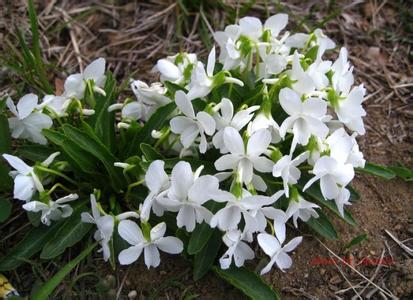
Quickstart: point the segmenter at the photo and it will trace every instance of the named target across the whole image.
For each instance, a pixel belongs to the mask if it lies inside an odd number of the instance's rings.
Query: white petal
[[[187,96],[184,92],[180,90],[175,93],[175,100],[177,107],[181,110],[184,115],[193,119],[195,118],[195,115],[193,107],[191,102]]]
[[[105,65],[106,63],[104,58],[98,58],[89,64],[85,69],[83,74],[84,78],[85,79],[90,80],[88,79],[92,79],[96,82],[98,82],[105,72]]]
[[[267,172],[267,173],[272,171],[274,165],[272,161],[265,157],[261,156],[262,157],[251,157],[250,159],[253,164],[254,168],[255,169],[260,172]]]
[[[306,115],[310,115],[316,118],[321,118],[326,114],[327,110],[327,103],[323,100],[314,98],[310,98],[303,102],[303,111]]]
[[[128,265],[134,262],[138,259],[142,252],[142,246],[133,246],[121,251],[118,258],[121,265]]]
[[[25,118],[31,114],[37,105],[38,101],[38,99],[37,95],[33,94],[27,94],[20,99],[17,105],[17,110],[19,114],[19,118],[21,119]]]
[[[164,165],[165,165],[164,161],[160,160],[155,160],[157,161],[152,162],[149,167],[145,175],[145,183],[149,189],[151,191],[155,192],[159,192],[163,186],[167,183],[169,178],[165,171],[164,170]]]
[[[242,33],[247,36],[257,39],[259,38],[262,33],[262,24],[260,20],[258,18],[254,17],[244,17],[239,20],[239,25]]]
[[[215,47],[214,45],[208,56],[207,69],[207,73],[210,78],[211,76],[212,78],[215,65],[216,53]]]
[[[177,195],[181,199],[186,199],[189,189],[193,184],[194,180],[194,176],[191,167],[190,163],[183,161],[181,161],[175,165],[172,171],[171,180],[171,186],[173,193]]]
[[[14,198],[17,199],[25,201],[30,201],[33,196],[36,190],[32,177],[23,175],[17,175],[14,180]]]
[[[189,205],[183,205],[179,211],[177,215],[177,226],[180,228],[185,227],[188,232],[192,232],[195,228],[196,222],[195,217],[195,212],[193,207]]]
[[[101,231],[102,237],[104,239],[107,241],[111,239],[113,234],[114,226],[114,217],[110,215],[106,215],[102,217],[101,217],[96,220],[96,224],[99,230]]]
[[[289,88],[284,88],[280,91],[279,96],[279,98],[280,104],[285,112],[291,116],[301,113],[302,109],[302,103],[298,94],[291,89]]]
[[[251,161],[248,159],[244,158],[240,160],[238,164],[237,171],[240,176],[242,182],[247,184],[250,183],[254,174],[253,173],[253,165]]]
[[[273,36],[275,37],[279,35],[279,32],[285,28],[288,22],[288,15],[286,14],[277,14],[268,18],[264,25],[265,30],[266,29],[270,29]]]
[[[44,210],[46,210],[50,209],[49,206],[41,202],[37,201],[32,201],[27,203],[22,206],[26,211],[38,212]]]
[[[80,197],[76,194],[70,194],[68,195],[63,197],[56,200],[55,203],[59,204],[63,204],[68,202],[73,201],[79,198]]]
[[[182,241],[175,237],[168,236],[160,239],[156,242],[156,246],[162,251],[171,254],[177,254],[182,252],[183,250],[183,245]]]
[[[221,106],[220,108],[222,116],[222,117],[225,121],[229,123],[233,117],[234,113],[234,109],[233,106],[232,101],[227,98],[223,98],[221,102]]]
[[[326,175],[320,178],[320,188],[323,195],[326,199],[332,199],[336,197],[339,193],[339,189],[334,179],[331,175]]]
[[[158,250],[156,246],[152,244],[144,248],[144,260],[146,265],[148,269],[152,266],[156,268],[160,263],[160,255]]]
[[[233,154],[244,154],[245,152],[244,147],[244,143],[240,134],[235,128],[231,127],[228,127],[224,129],[224,134],[223,136],[225,145],[228,150]]]
[[[11,112],[17,117],[19,116],[19,112],[18,112],[16,107],[12,99],[10,98],[12,97],[8,97],[6,101],[6,105]]]
[[[24,175],[28,175],[32,170],[33,169],[24,162],[24,161],[19,158],[18,157],[7,154],[3,154],[4,159],[6,159],[9,164],[16,170],[20,173]]]
[[[201,123],[204,130],[206,134],[212,136],[215,131],[216,125],[215,121],[212,116],[207,113],[203,111],[199,112],[198,112],[196,116],[197,120]]]
[[[186,129],[195,127],[195,121],[187,117],[183,116],[177,116],[170,120],[171,130],[172,132],[178,134],[182,134]]]
[[[258,243],[262,249],[268,256],[272,257],[280,248],[280,244],[278,240],[273,236],[269,234],[265,233],[262,233],[258,234],[257,239]]]
[[[240,157],[236,155],[228,154],[226,154],[219,158],[214,164],[215,168],[219,171],[230,169],[235,169],[240,159]]]
[[[265,152],[267,149],[271,141],[271,133],[266,129],[261,129],[257,131],[249,138],[247,146],[247,154],[250,155],[259,155]]]
[[[166,59],[161,59],[157,61],[157,65],[156,66],[159,71],[167,80],[174,81],[180,78],[181,74],[181,72],[177,66],[168,60]]]
[[[275,256],[275,261],[277,265],[282,271],[291,267],[292,263],[292,259],[286,253],[281,251],[280,253]]]
[[[290,252],[294,250],[302,241],[303,238],[300,236],[301,237],[296,237],[286,244],[283,248],[284,251],[286,252]]]
[[[189,190],[188,195],[189,199],[198,203],[198,204],[202,204],[207,201],[211,199],[212,195],[214,195],[218,192],[219,184],[218,180],[216,177],[209,175],[199,177],[194,183]]]
[[[144,241],[144,238],[141,230],[138,225],[134,222],[129,220],[123,220],[119,223],[118,227],[118,231],[120,236],[131,245],[137,245]]]
[[[156,225],[156,226],[151,229],[150,234],[151,241],[155,241],[163,237],[166,231],[166,224],[167,223],[163,222]]]

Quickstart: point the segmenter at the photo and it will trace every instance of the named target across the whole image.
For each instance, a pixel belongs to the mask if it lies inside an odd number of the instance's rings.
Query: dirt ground
[[[360,226],[353,228],[338,220],[334,222],[341,237],[336,242],[320,241],[304,231],[305,239],[293,256],[294,266],[285,273],[275,270],[265,276],[265,280],[276,288],[284,299],[326,299],[359,297],[377,299],[391,295],[407,299],[413,299],[413,260],[389,235],[386,230],[407,246],[413,247],[413,185],[398,179],[387,181],[360,174],[353,183],[362,198],[349,209]],[[367,161],[388,165],[401,163],[412,169],[413,67],[413,4],[408,1],[291,1],[267,5],[270,14],[282,11],[291,15],[290,31],[301,23],[300,31],[307,30],[321,20],[325,20],[324,31],[340,45],[347,46],[354,68],[356,81],[365,83],[368,95],[364,105],[368,113],[365,119],[367,134],[358,140]],[[134,71],[134,78],[149,82],[156,77],[150,70],[157,59],[180,50],[204,54],[201,29],[205,18],[214,30],[224,29],[226,12],[215,4],[220,1],[204,1],[203,10],[189,11],[188,23],[181,20],[183,13],[178,3],[173,1],[37,1],[45,57],[63,70],[75,71],[79,63],[83,66],[92,59],[101,56],[107,59],[109,67],[120,81]],[[117,278],[116,290],[123,297],[135,289],[140,300],[152,297],[159,299],[190,299],[194,296],[204,299],[242,299],[243,295],[212,274],[197,282],[193,282],[189,263],[182,258],[163,256],[161,267],[147,271],[142,262],[113,272],[97,258],[95,262],[99,267]],[[25,1],[3,1],[7,3],[0,8],[0,39],[11,37],[13,26],[27,28],[27,22]],[[0,92],[12,92],[7,71],[0,68]],[[266,18],[266,7],[264,2],[257,1],[247,14]],[[364,232],[369,238],[348,250],[344,249],[346,243]],[[56,89],[60,88],[64,74],[58,72],[55,76]],[[353,269],[332,257],[331,252],[344,259]],[[258,257],[250,267],[254,269],[262,256],[257,249]],[[224,1],[235,8],[238,1]]]

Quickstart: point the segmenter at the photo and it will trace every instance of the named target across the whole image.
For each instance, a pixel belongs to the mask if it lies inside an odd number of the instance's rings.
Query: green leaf
[[[344,248],[344,249],[348,249],[360,243],[366,239],[367,239],[368,235],[366,233],[362,233],[364,234],[361,234],[352,239]]]
[[[0,154],[7,153],[11,153],[11,140],[10,131],[7,118],[3,115],[0,115]]]
[[[114,152],[116,140],[115,129],[115,112],[108,112],[108,107],[115,102],[115,86],[116,82],[110,72],[107,72],[105,85],[104,89],[106,93],[106,97],[100,94],[96,94],[96,102],[95,113],[91,119],[92,127],[94,127],[95,132],[105,146],[113,152]]]
[[[354,226],[358,225],[354,219],[347,209],[344,208],[344,216],[341,215],[334,201],[332,200],[325,200],[322,194],[318,183],[314,184],[310,187],[304,192],[303,193],[310,196],[313,199],[320,204],[328,208],[332,211],[338,216],[350,225]],[[298,186],[301,190],[304,186],[303,181],[302,180],[298,185]]]
[[[238,268],[234,267],[224,270],[218,267],[214,266],[213,269],[215,273],[232,285],[240,290],[246,295],[250,298],[256,300],[269,300],[280,299],[280,297],[276,291],[271,288],[268,284],[266,284],[260,276],[244,267]]]
[[[54,224],[49,227],[43,225],[38,227],[34,228],[28,232],[26,236],[11,249],[7,255],[0,258],[0,271],[6,271],[11,270],[16,268],[22,264],[28,259],[41,250],[45,243],[48,241],[60,224]]]
[[[20,146],[17,150],[17,154],[20,158],[24,158],[29,160],[33,162],[41,162],[48,158],[54,151],[55,150],[47,146],[34,144],[32,145],[24,145]]]
[[[413,181],[413,169],[410,169],[402,165],[398,166],[389,167],[390,170],[395,173],[395,175],[401,178],[406,181]]]
[[[77,257],[65,265],[62,269],[43,285],[41,287],[37,288],[35,292],[31,295],[31,299],[36,300],[40,300],[47,299],[51,294],[56,287],[61,283],[65,276],[67,276],[79,263],[89,255],[96,246],[96,242],[87,248],[82,251]]]
[[[98,171],[97,167],[99,164],[97,159],[92,155],[83,149],[73,141],[68,139],[65,135],[55,130],[46,129],[42,131],[45,137],[50,141],[55,144],[59,146],[69,162],[71,166],[82,172],[89,174],[96,174]]]
[[[350,191],[350,202],[355,202],[359,200],[360,200],[360,194],[350,185],[349,184],[346,188]]]
[[[81,148],[91,154],[95,157],[102,162],[109,175],[111,179],[111,183],[114,189],[118,191],[121,190],[125,182],[122,173],[120,169],[113,166],[115,162],[119,161],[98,139],[95,135],[92,134],[93,129],[90,128],[87,124],[83,123],[83,131],[68,124],[62,125],[66,136],[75,143]]]
[[[363,168],[357,168],[356,170],[360,172],[380,177],[384,179],[389,180],[395,177],[395,173],[393,171],[386,167],[371,163],[366,162],[365,167]]]
[[[3,192],[9,192],[12,190],[13,186],[13,181],[9,174],[10,170],[9,170],[1,159],[0,160],[0,179],[1,177],[0,184],[0,191]]]
[[[0,198],[0,223],[6,221],[9,217],[11,213],[12,209],[12,205],[9,199],[4,198]]]
[[[151,162],[155,160],[161,159],[161,160],[165,158],[155,149],[150,145],[145,143],[140,144],[140,148],[142,152],[145,156],[147,160]]]
[[[200,279],[210,270],[213,265],[219,250],[222,243],[222,235],[220,231],[215,229],[213,233],[207,243],[205,247],[203,247],[201,251],[195,254],[194,260],[193,271],[193,277],[195,281]]]
[[[81,209],[79,209],[77,213],[66,219],[53,236],[44,246],[40,256],[43,259],[51,259],[61,254],[68,248],[76,244],[90,231],[93,226],[93,224],[81,222],[81,216],[80,218]]]
[[[317,218],[311,217],[306,223],[312,230],[324,237],[331,240],[336,240],[338,237],[337,233],[333,226],[325,214],[320,211],[316,211],[319,215],[319,217]]]
[[[153,130],[160,130],[165,123],[168,119],[169,115],[175,110],[176,104],[173,102],[159,108],[150,118],[145,124],[136,134],[131,142],[125,157],[128,157],[141,154],[141,150],[139,146],[142,143],[146,143],[150,144],[153,139],[151,135]]]
[[[207,243],[209,240],[214,231],[209,225],[204,222],[202,223],[197,225],[195,229],[192,233],[189,241],[187,250],[188,254],[193,255],[201,251]],[[217,202],[213,201],[207,203],[207,207],[213,214],[217,211],[220,206],[221,205]]]

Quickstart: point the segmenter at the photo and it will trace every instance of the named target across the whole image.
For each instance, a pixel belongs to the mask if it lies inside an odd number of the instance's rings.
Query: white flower
[[[163,81],[169,81],[178,84],[183,84],[189,80],[192,72],[193,67],[197,64],[197,58],[196,54],[190,53],[180,53],[173,56],[168,56],[167,58],[158,60],[157,63],[156,68],[161,74],[160,79],[163,83]]]
[[[247,130],[249,134],[252,134],[261,129],[268,129],[271,133],[271,142],[274,143],[278,143],[281,139],[279,131],[279,126],[272,117],[271,114],[267,114],[262,111],[255,116],[255,117],[252,122],[249,123],[248,126]]]
[[[52,119],[48,115],[35,111],[38,103],[38,97],[33,94],[27,94],[20,99],[16,107],[10,97],[6,100],[6,104],[9,110],[16,116],[8,119],[9,126],[11,130],[11,134],[13,138],[19,138],[26,139],[35,143],[46,144],[47,140],[42,134],[42,130],[50,128],[53,124]]]
[[[177,226],[180,228],[185,227],[188,232],[194,231],[196,223],[209,222],[212,217],[212,213],[202,205],[209,200],[214,199],[219,192],[219,182],[216,177],[209,175],[199,176],[203,166],[197,169],[195,173],[192,172],[191,165],[187,162],[181,161],[173,167],[171,178],[171,185],[166,195],[165,195],[157,200],[166,208],[171,211],[178,211],[177,218]]]
[[[286,39],[285,44],[290,47],[293,48],[304,48],[306,43],[310,37],[310,35],[309,34],[301,33],[296,33],[292,35],[291,35]]]
[[[357,143],[354,136],[349,136],[343,128],[339,128],[332,133],[325,141],[329,148],[330,152],[330,156],[334,158],[337,161],[344,164],[348,163],[353,165],[353,167],[359,167],[363,168],[365,164],[365,159],[364,161],[363,155],[360,151]]]
[[[96,224],[97,229],[94,235],[94,239],[99,242],[102,248],[98,251],[102,251],[105,262],[110,258],[111,252],[109,243],[111,241],[114,229],[115,220],[113,216],[109,215],[101,215],[95,197],[92,193],[90,196],[91,204],[92,216],[88,213],[84,212],[81,214],[81,218],[82,222]]]
[[[246,125],[250,122],[253,117],[253,112],[260,108],[257,106],[252,106],[246,109],[239,111],[234,115],[234,108],[232,102],[228,98],[223,98],[217,106],[220,110],[221,114],[217,113],[214,116],[217,127],[217,131],[214,136],[212,141],[215,147],[220,150],[221,153],[225,153],[229,151],[225,148],[225,145],[223,136],[225,127],[232,127],[239,131]]]
[[[239,67],[241,71],[244,70],[247,65],[247,57],[242,57],[239,48],[239,44],[237,45],[236,43],[240,35],[240,27],[237,25],[228,25],[224,31],[219,31],[214,33],[214,38],[220,47],[220,53],[219,60],[223,65],[223,70],[231,70]]]
[[[275,197],[270,197],[259,195],[252,195],[244,189],[242,195],[238,198],[230,192],[222,191],[214,200],[218,202],[226,203],[226,206],[218,211],[211,219],[210,224],[212,228],[217,227],[223,231],[234,230],[238,229],[238,225],[243,217],[245,224],[243,232],[247,234],[250,234],[257,231],[261,231],[265,230],[266,224],[265,216],[274,216],[273,211],[264,209],[275,202],[279,198]]]
[[[30,201],[35,193],[36,191],[43,192],[44,188],[41,181],[34,171],[34,168],[29,166],[23,161],[18,157],[7,154],[3,154],[3,156],[7,161],[15,170],[10,172],[10,176],[14,177],[14,198],[25,201]],[[60,154],[60,152],[55,152],[48,157],[41,165],[46,167],[50,165],[53,161],[56,156]]]
[[[92,80],[94,85],[94,90],[102,94],[106,94],[102,88],[104,85],[106,78],[104,74],[105,72],[105,59],[99,58],[92,62],[85,68],[83,73],[78,73],[70,75],[65,81],[64,86],[64,92],[63,96],[67,98],[74,97],[78,99],[82,99],[86,88],[86,82]]]
[[[65,203],[78,199],[78,194],[71,194],[61,198],[55,201],[49,200],[48,204],[38,201],[32,201],[27,203],[23,205],[23,209],[27,211],[37,212],[41,212],[41,222],[48,226],[51,224],[51,221],[56,221],[68,217],[72,214],[73,210],[71,206]]]
[[[242,234],[240,230],[230,230],[232,231],[227,231],[223,237],[223,241],[228,248],[227,250],[219,260],[222,269],[229,269],[233,259],[236,266],[240,267],[244,265],[245,260],[249,260],[254,258],[254,252],[247,243],[243,241],[245,238],[245,234]]]
[[[287,131],[291,130],[294,135],[291,147],[291,153],[295,150],[296,144],[307,145],[311,135],[314,135],[322,139],[324,139],[328,133],[328,127],[324,124],[322,120],[325,116],[327,111],[327,105],[325,101],[315,98],[310,98],[302,102],[298,94],[288,88],[283,88],[279,94],[279,98],[281,106],[285,112],[290,116],[284,120],[280,127],[280,135],[284,138]]]
[[[315,87],[315,85],[311,77],[308,73],[304,71],[303,67],[301,65],[299,55],[297,51],[296,50],[293,56],[292,66],[292,70],[288,73],[293,81],[292,87],[294,91],[300,95],[305,94],[307,94],[313,91]]]
[[[148,188],[150,192],[144,201],[141,210],[141,215],[140,213],[141,220],[146,221],[149,219],[151,208],[155,214],[159,216],[163,214],[164,210],[162,206],[158,203],[158,197],[160,194],[168,189],[170,185],[170,181],[168,176],[164,170],[164,161],[158,160],[151,163],[145,175],[145,183]]]
[[[320,59],[321,60],[317,60],[309,66],[306,72],[311,78],[317,90],[321,90],[328,86],[329,82],[329,80],[326,74],[331,68],[331,61],[323,61]]]
[[[184,147],[187,148],[191,147],[195,141],[200,135],[200,143],[199,148],[201,153],[205,153],[207,148],[207,140],[205,134],[212,136],[214,134],[216,126],[215,121],[211,115],[203,111],[198,112],[196,116],[191,102],[187,96],[183,91],[177,91],[175,95],[175,101],[177,106],[185,116],[178,116],[173,118],[170,122],[172,132],[181,135],[180,140]]]
[[[354,175],[354,170],[352,164],[346,164],[340,163],[332,157],[324,156],[317,160],[312,171],[315,176],[307,182],[307,183],[304,187],[304,191],[314,183],[315,181],[320,180],[320,186],[322,194],[326,199],[333,199],[337,197],[340,191],[340,188],[345,186],[353,179]]]
[[[260,172],[271,172],[273,164],[271,160],[261,155],[265,153],[271,141],[271,135],[269,131],[265,129],[262,129],[252,134],[247,143],[247,147],[245,147],[241,136],[235,128],[231,127],[226,127],[223,136],[225,146],[228,149],[230,153],[222,156],[215,162],[215,168],[219,171],[230,169],[236,170],[239,180],[246,184],[250,183],[253,177],[253,168]]]
[[[353,88],[349,94],[343,99],[339,99],[338,106],[334,108],[337,115],[340,121],[344,123],[349,129],[355,131],[361,135],[365,134],[365,130],[363,121],[362,117],[366,116],[366,112],[362,106],[362,102],[364,101],[365,89],[362,84],[358,86]]]
[[[264,30],[269,30],[272,38],[276,38],[279,34],[286,26],[288,22],[288,14],[277,14],[268,18],[263,26],[261,22],[258,18],[254,17],[244,17],[239,20],[240,33],[245,36],[246,36],[255,42],[258,42],[262,35]]]
[[[317,60],[320,60],[322,55],[323,55],[326,50],[334,49],[336,45],[332,40],[325,35],[321,29],[316,29],[314,32],[315,37],[316,35],[316,43],[319,47],[317,55]]]
[[[216,82],[214,74],[213,74],[215,66],[216,58],[216,51],[214,46],[208,56],[208,60],[207,64],[206,69],[202,63],[198,61],[191,75],[191,79],[188,86],[189,90],[187,95],[190,100],[207,96],[212,90],[216,86],[225,83],[232,83],[236,84],[240,86],[244,86],[244,83],[240,80],[232,77],[224,76],[223,82]]]
[[[319,206],[313,203],[306,200],[300,195],[298,194],[297,198],[290,199],[289,205],[286,212],[288,218],[289,218],[293,217],[293,221],[294,225],[296,228],[298,227],[297,220],[300,219],[304,222],[307,222],[311,217],[318,218],[318,214],[315,208],[319,208]]]
[[[124,220],[120,222],[118,227],[119,235],[132,246],[120,252],[118,258],[121,265],[128,265],[136,261],[144,250],[144,260],[147,268],[160,266],[160,258],[159,249],[164,252],[172,254],[177,254],[183,251],[183,243],[178,238],[170,236],[164,237],[166,230],[166,224],[163,222],[157,225],[151,229],[148,237],[144,236],[140,228],[136,223],[129,220]]]
[[[43,98],[41,105],[40,103],[38,107],[39,109],[43,109],[46,107],[53,112],[56,116],[61,117],[67,116],[67,115],[66,111],[71,101],[71,99],[69,99],[63,96],[47,95]]]
[[[159,82],[152,83],[149,87],[145,82],[139,80],[131,81],[131,87],[138,101],[142,102],[147,105],[153,107],[158,108],[172,101],[165,95],[167,91],[165,87]]]
[[[204,66],[201,62],[197,62],[191,76],[191,80],[189,84],[188,98],[191,100],[204,97],[209,94],[213,87],[213,73],[215,66],[215,60],[216,52],[214,46],[208,56],[208,60],[206,70],[205,70]]]
[[[282,157],[281,159],[277,161],[273,168],[272,173],[274,177],[282,177],[284,190],[286,197],[289,197],[289,184],[293,185],[297,183],[301,175],[301,171],[296,167],[305,161],[309,156],[309,152],[307,151],[300,154],[294,159],[292,159],[291,155],[287,155]]]
[[[121,115],[123,120],[125,121],[132,120],[136,121],[140,120],[147,121],[152,111],[151,112],[150,106],[144,104],[143,102],[139,101],[131,101],[133,102],[128,102],[124,105],[122,106]],[[116,104],[115,103],[112,107],[116,107],[114,105],[118,105]]]
[[[260,274],[262,275],[270,271],[270,270],[275,263],[281,271],[290,268],[292,264],[292,260],[287,253],[292,251],[302,242],[302,237],[297,237],[293,239],[288,243],[282,247],[283,240],[279,240],[275,237],[267,233],[260,233],[257,237],[258,242],[260,246],[263,250],[271,259],[269,263],[262,269]]]
[[[348,61],[348,56],[347,49],[343,47],[340,50],[339,56],[332,66],[331,69],[334,73],[332,77],[332,85],[335,91],[342,93],[346,95],[350,92],[350,89],[354,82],[354,78],[352,73],[353,67],[350,68],[350,65]]]
[[[334,198],[338,210],[341,216],[344,216],[344,205],[351,205],[350,201],[350,191],[347,189],[343,187],[342,187],[337,197]]]

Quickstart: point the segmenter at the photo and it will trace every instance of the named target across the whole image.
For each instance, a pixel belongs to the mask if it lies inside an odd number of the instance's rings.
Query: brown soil
[[[338,44],[345,45],[349,50],[351,60],[355,66],[355,76],[358,82],[364,82],[369,96],[365,103],[369,115],[365,119],[367,134],[358,140],[367,160],[386,165],[394,165],[399,162],[413,168],[412,153],[412,103],[413,99],[412,46],[412,19],[408,19],[409,4],[396,1],[381,2],[372,0],[365,3],[343,1],[335,6],[341,9],[324,27],[327,34],[333,37]],[[203,47],[196,29],[199,25],[200,13],[193,15],[187,29],[183,25],[183,34],[187,39],[173,38],[178,29],[177,22],[179,6],[173,2],[164,1],[132,2],[124,5],[122,1],[106,1],[117,5],[102,4],[98,1],[44,1],[38,1],[38,9],[44,35],[43,42],[47,59],[58,63],[59,68],[73,70],[77,68],[79,61],[85,63],[98,56],[104,56],[119,80],[133,71],[139,71],[134,77],[150,82],[155,76],[149,71],[156,60],[179,49],[198,52]],[[339,242],[323,241],[328,248],[351,263],[353,267],[383,289],[401,298],[413,299],[413,260],[384,231],[389,231],[408,246],[413,244],[413,185],[398,179],[387,181],[360,174],[353,183],[362,199],[352,205],[351,211],[360,226],[353,228],[336,219],[335,224],[340,235]],[[305,239],[293,256],[294,266],[285,273],[275,270],[265,276],[265,280],[273,285],[281,294],[283,299],[325,299],[338,297],[349,298],[363,292],[363,297],[380,298],[381,292],[348,267],[339,262],[335,264],[330,259],[329,252],[318,240],[305,233]],[[114,274],[125,297],[131,291],[136,289],[139,299],[145,299],[159,289],[158,299],[177,299],[195,295],[202,299],[242,299],[243,295],[212,274],[197,282],[191,279],[190,264],[182,258],[163,256],[161,268],[148,270],[141,262],[129,268],[122,268]],[[302,16],[312,14],[305,23],[308,27],[335,11],[321,1],[295,2],[280,6],[291,15],[292,23],[297,25]],[[0,35],[9,35],[12,25],[27,26],[24,1],[8,1],[0,10]],[[206,7],[215,29],[223,29],[224,11]],[[343,246],[362,233],[368,233],[368,239],[346,251]],[[258,2],[249,13],[265,18],[264,4]],[[53,30],[62,24],[62,18],[76,18],[69,27]],[[81,56],[77,56],[73,45],[79,46]],[[376,266],[383,254],[383,263],[389,265]],[[102,265],[108,274],[112,273],[108,266]],[[278,11],[270,4],[271,13]],[[56,89],[62,84],[56,79]],[[57,78],[64,78],[63,74],[57,74]],[[12,89],[1,88],[12,93]]]

